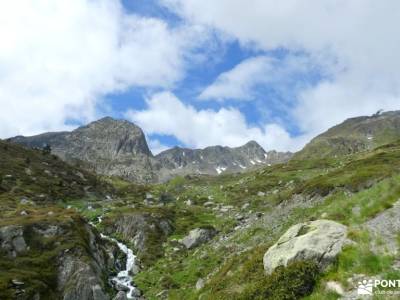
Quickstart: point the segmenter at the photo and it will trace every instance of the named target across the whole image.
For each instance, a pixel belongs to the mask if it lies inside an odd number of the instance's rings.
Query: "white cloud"
[[[158,139],[154,139],[150,138],[147,137],[147,140],[149,147],[154,155],[156,155],[163,151],[164,151],[171,148],[161,143]]]
[[[229,71],[220,74],[214,83],[206,88],[199,96],[200,99],[213,99],[220,100],[231,99],[248,100],[254,98],[252,93],[255,85],[263,81],[265,73],[271,70],[271,60],[264,56],[258,56],[246,60],[239,64]]]
[[[251,100],[257,97],[255,92],[257,87],[267,85],[271,88],[280,90],[283,92],[287,89],[299,89],[296,85],[304,87],[304,83],[300,82],[295,82],[294,77],[309,72],[317,67],[304,55],[289,55],[282,59],[279,59],[264,55],[247,58],[230,70],[220,74],[216,80],[209,86],[204,89],[199,96],[199,99],[206,100],[215,100],[220,101],[229,99],[232,100]]]
[[[246,1],[242,0],[162,0],[166,5],[177,12],[189,22],[206,25],[221,31],[225,35],[235,38],[245,47],[261,50],[287,49],[292,52],[306,53],[312,61],[331,75],[329,79],[322,81],[313,87],[306,86],[302,89],[297,91],[298,101],[293,103],[288,113],[306,134],[316,134],[342,121],[346,118],[364,114],[371,114],[381,108],[388,109],[400,109],[400,36],[397,31],[400,26],[400,2],[396,0],[379,1],[371,0],[318,0],[314,1],[292,0],[281,1],[265,0]],[[217,82],[216,88],[210,89],[216,95],[222,90],[219,85],[221,81]],[[241,91],[240,84],[232,89]]]
[[[170,28],[165,21],[126,13],[118,0],[81,0],[59,1],[50,0],[36,1],[1,1],[0,9],[0,137],[21,134],[32,134],[44,131],[66,129],[66,121],[72,119],[83,121],[93,119],[96,115],[96,106],[106,94],[123,90],[128,87],[136,86],[147,87],[170,87],[184,75],[186,65],[185,61],[201,39],[194,39],[193,36],[205,36],[200,27],[192,26]]]
[[[255,140],[261,144],[265,149],[288,150],[296,150],[303,145],[305,141],[303,137],[296,139],[291,138],[283,128],[277,124],[267,124],[261,128],[249,126],[241,112],[233,108],[222,108],[216,111],[212,110],[197,110],[192,106],[185,104],[173,94],[168,92],[163,92],[154,95],[147,100],[148,109],[137,111],[131,110],[126,113],[126,118],[134,122],[140,126],[149,134],[158,134],[171,135],[175,137],[186,145],[195,148],[202,148],[213,145],[238,146],[245,144],[250,140]]]

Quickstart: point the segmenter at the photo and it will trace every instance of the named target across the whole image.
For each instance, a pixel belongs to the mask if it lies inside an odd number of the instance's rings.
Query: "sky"
[[[349,117],[372,114],[381,109],[388,111],[400,109],[400,0],[348,0],[68,0],[15,0],[0,2],[0,138],[22,135],[32,135],[50,131],[70,130],[105,116],[132,121],[143,129],[153,154],[174,146],[201,148],[213,145],[239,146],[254,139],[267,150],[298,151],[312,138]]]

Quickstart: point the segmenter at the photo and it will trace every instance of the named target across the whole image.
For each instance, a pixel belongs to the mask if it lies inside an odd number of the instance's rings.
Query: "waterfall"
[[[130,249],[124,244],[113,238],[100,233],[101,238],[105,239],[112,242],[116,244],[122,252],[126,254],[126,258],[127,258],[126,262],[125,269],[120,271],[117,275],[111,278],[111,282],[116,286],[121,286],[127,290],[127,299],[138,299],[141,293],[132,283],[132,276],[129,274],[136,265],[137,258],[134,254],[132,250]],[[98,223],[102,223],[102,217],[98,217]],[[89,222],[91,226],[96,226],[91,222]]]

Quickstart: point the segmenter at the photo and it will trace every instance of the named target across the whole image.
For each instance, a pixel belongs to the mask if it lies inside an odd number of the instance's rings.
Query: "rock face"
[[[284,153],[273,151],[266,152],[256,141],[251,141],[240,147],[231,148],[231,147],[214,146],[203,149],[189,149],[176,147],[160,153],[156,157],[158,163],[155,166],[161,180],[166,179],[174,175],[199,174],[207,174],[216,175],[227,172],[241,172],[258,166],[286,162],[291,158],[292,154],[289,152]]]
[[[216,234],[217,233],[215,229],[211,228],[198,228],[191,230],[188,235],[181,240],[181,243],[188,249],[192,249],[201,245],[207,242],[213,238]]]
[[[265,272],[269,274],[279,266],[284,266],[293,261],[311,260],[317,263],[321,269],[325,268],[334,260],[341,250],[346,240],[347,231],[347,227],[341,224],[327,220],[317,220],[310,222],[302,223],[291,227],[265,254],[263,259]]]
[[[155,257],[162,255],[163,251],[161,245],[173,231],[173,226],[169,219],[161,215],[154,213],[140,212],[136,212],[132,214],[121,215],[114,219],[110,220],[106,219],[103,223],[108,224],[105,230],[106,234],[118,233],[125,241],[128,241],[133,244],[135,251],[139,258],[142,264],[146,265]]]
[[[263,165],[279,163],[289,160],[292,154],[273,151],[265,152],[263,148],[253,141],[243,146],[235,148],[216,146],[195,150],[176,147],[154,156],[149,149],[143,131],[136,125],[124,120],[117,120],[106,117],[70,132],[45,133],[40,135],[28,137],[18,136],[9,140],[33,148],[41,148],[46,145],[50,145],[52,153],[66,161],[74,164],[78,164],[87,169],[95,171],[100,174],[121,176],[127,179],[138,182],[157,182],[167,180],[177,175],[200,174],[216,175],[225,172],[237,172]]]
[[[392,112],[378,113],[372,116],[357,117],[349,119],[338,125],[333,127],[324,133],[316,137],[299,152],[294,155],[293,159],[302,159],[319,158],[345,155],[367,150],[389,143],[393,142],[400,139],[400,111],[394,111]]]

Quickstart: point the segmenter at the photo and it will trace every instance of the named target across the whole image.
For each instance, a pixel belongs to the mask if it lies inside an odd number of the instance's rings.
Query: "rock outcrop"
[[[47,220],[37,220],[33,223],[26,223],[22,225],[9,225],[0,227],[0,253],[7,253],[10,267],[19,268],[11,272],[5,271],[2,275],[2,279],[9,283],[7,289],[0,292],[0,297],[8,297],[12,295],[18,295],[18,299],[24,300],[33,299],[96,300],[110,300],[108,293],[108,275],[120,268],[116,262],[120,259],[113,256],[112,245],[107,245],[107,241],[103,240],[94,229],[81,218],[62,220],[57,220],[50,217]],[[30,274],[27,278],[26,271]]]
[[[325,268],[334,261],[336,257],[340,252],[346,240],[347,231],[347,227],[341,224],[327,220],[317,220],[314,221],[298,224],[289,228],[285,234],[265,253],[263,260],[266,273],[271,273],[279,266],[284,266],[293,261],[313,261],[317,263],[321,270]]]
[[[181,243],[188,249],[192,249],[201,245],[211,240],[217,233],[215,229],[213,228],[198,228],[191,230],[188,235],[181,240]]]
[[[2,250],[6,252],[9,257],[14,258],[18,255],[26,251],[27,250],[27,246],[23,236],[23,227],[16,225],[8,225],[10,226],[0,227],[0,246]]]
[[[105,219],[103,223],[108,225],[105,228],[105,234],[110,235],[117,232],[121,237],[122,239],[132,244],[141,262],[145,265],[153,259],[162,255],[162,244],[173,231],[173,226],[171,221],[166,217],[157,213],[141,212],[135,212],[133,213],[125,214],[117,216],[115,219]]]
[[[376,243],[376,242],[372,245],[372,249],[375,253],[380,254],[398,255],[399,251],[398,239],[398,235],[400,231],[400,198],[393,206],[393,207],[386,210],[376,216],[371,220],[367,221],[365,225],[369,232],[371,232],[376,239],[372,240],[380,240],[384,243]]]

